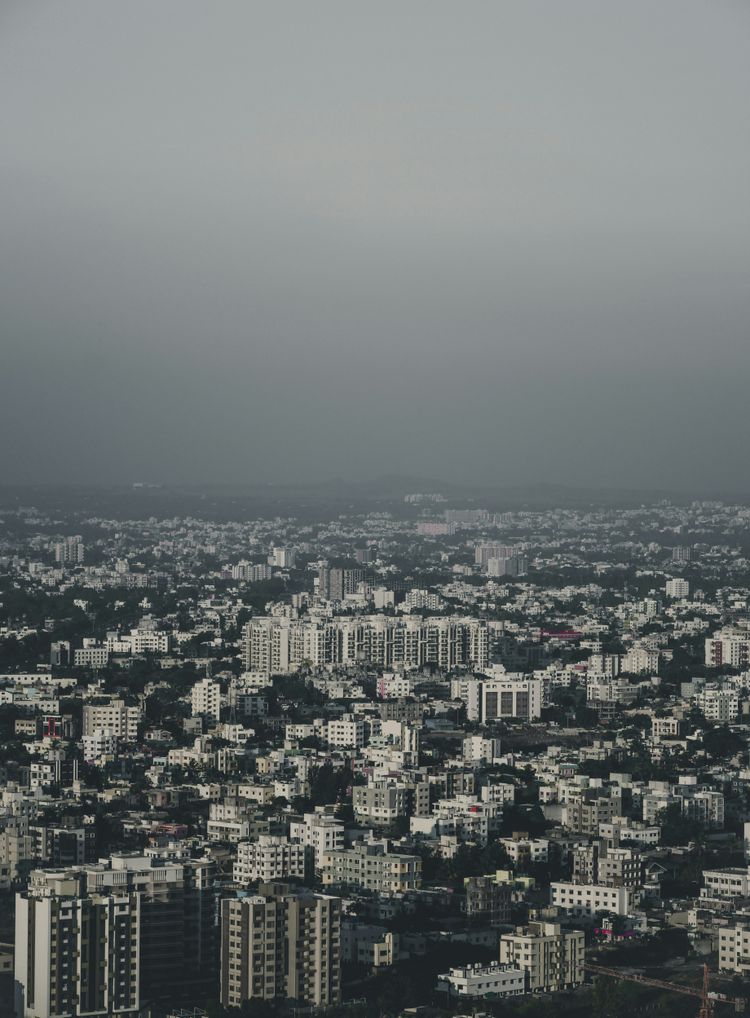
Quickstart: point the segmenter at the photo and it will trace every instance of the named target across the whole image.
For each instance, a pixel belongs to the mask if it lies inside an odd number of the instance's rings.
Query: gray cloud
[[[464,480],[742,488],[750,372],[750,123],[749,8],[742,3],[683,0],[475,2],[285,3],[71,0],[66,4],[6,1],[0,16],[0,329],[0,480],[286,480],[402,472]]]

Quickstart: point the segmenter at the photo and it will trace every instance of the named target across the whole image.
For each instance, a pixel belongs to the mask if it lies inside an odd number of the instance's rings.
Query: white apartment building
[[[642,820],[649,825],[657,822],[665,809],[673,804],[679,804],[682,814],[690,819],[703,823],[714,829],[723,829],[725,819],[725,803],[723,793],[709,789],[703,789],[688,785],[672,785],[662,789],[651,789],[642,795]]]
[[[316,807],[316,812],[304,814],[302,821],[291,821],[290,826],[290,838],[300,844],[311,848],[313,852],[314,863],[317,871],[320,867],[320,861],[324,853],[344,849],[344,824],[334,817],[333,807]]]
[[[750,971],[750,917],[744,916],[735,920],[733,926],[719,928],[719,971],[736,973],[746,978]]]
[[[341,718],[328,721],[326,728],[326,738],[328,746],[347,749],[361,749],[365,743],[365,724],[363,718],[356,718],[352,715],[345,715]]]
[[[275,617],[251,619],[244,629],[244,666],[247,671],[260,675],[288,674],[298,670],[304,662],[316,667],[335,664],[354,665],[364,662],[395,671],[406,671],[432,664],[447,670],[457,667],[484,668],[489,661],[489,638],[486,621],[462,617],[396,618],[380,614],[322,621],[296,620]]]
[[[598,834],[600,838],[611,843],[628,842],[644,846],[656,846],[660,842],[661,830],[657,825],[650,826],[638,821],[620,817],[608,822],[603,822],[599,824]]]
[[[137,705],[126,705],[122,699],[113,699],[105,704],[88,704],[83,707],[82,716],[83,735],[93,735],[99,731],[109,731],[117,738],[129,742],[136,742],[138,727],[142,717],[142,708]]]
[[[750,664],[750,634],[743,630],[724,629],[705,640],[705,664],[711,667],[729,666],[735,668],[747,668]]]
[[[515,802],[516,786],[510,783],[496,780],[487,780],[482,786],[480,790],[479,796],[482,802],[493,802],[503,804],[511,804]]]
[[[690,586],[688,581],[679,577],[667,580],[665,587],[666,596],[677,599],[687,598],[689,596]]]
[[[437,989],[456,997],[479,998],[490,996],[497,997],[519,996],[525,994],[525,973],[519,968],[496,962],[485,965],[479,963],[453,968],[447,972],[439,975]]]
[[[481,845],[486,845],[490,837],[498,831],[502,822],[503,808],[500,802],[482,802],[469,795],[458,795],[449,799],[440,799],[434,804],[431,819],[437,822],[439,833],[455,836],[462,841],[471,841]]]
[[[621,668],[623,672],[635,674],[654,675],[658,674],[660,663],[660,652],[643,646],[634,646],[622,657]]]
[[[128,634],[114,633],[108,634],[104,645],[110,655],[139,655],[147,653],[166,654],[170,652],[171,648],[172,638],[170,633],[149,628],[139,629],[134,629]]]
[[[250,838],[251,824],[249,820],[240,818],[233,819],[225,818],[223,819],[209,819],[207,823],[207,836],[210,841],[225,842],[235,845]]]
[[[221,906],[220,1000],[225,1007],[238,1007],[247,999],[291,999],[317,1007],[337,1004],[340,1000],[341,921],[340,899],[308,892],[293,895],[281,885],[275,885],[272,892],[237,899],[225,898]]]
[[[707,720],[717,723],[728,723],[736,720],[739,714],[739,695],[736,689],[713,687],[705,687],[692,697],[692,701],[698,708]]]
[[[486,738],[476,735],[465,736],[462,745],[462,754],[465,762],[471,764],[491,764],[501,756],[501,740],[497,738]]]
[[[285,569],[294,569],[296,562],[296,550],[288,547],[273,547],[269,559],[269,564],[275,567]]]
[[[235,883],[247,885],[256,881],[266,882],[291,878],[297,878],[304,880],[308,872],[308,860],[311,856],[310,850],[303,845],[291,841],[284,836],[260,835],[256,841],[241,842],[238,846],[236,859],[233,868],[233,878]]]
[[[85,547],[81,535],[76,535],[63,538],[62,540],[54,543],[53,548],[56,563],[63,565],[74,565],[83,564],[85,557]]]
[[[660,741],[667,739],[678,739],[682,733],[683,721],[679,718],[672,716],[662,718],[654,717],[651,720],[651,735],[653,739]]]
[[[590,678],[587,683],[586,692],[587,703],[595,707],[599,704],[606,703],[630,704],[637,698],[638,692],[637,686],[631,684],[626,678],[606,679]]]
[[[82,737],[82,749],[84,762],[94,762],[103,758],[113,758],[117,751],[118,739],[111,730],[101,729]]]
[[[377,679],[377,696],[381,699],[395,699],[409,697],[413,695],[414,691],[414,680],[400,673],[384,673]]]
[[[566,882],[553,882],[550,886],[550,904],[564,908],[576,915],[590,916],[600,912],[611,912],[618,915],[625,916],[632,912],[639,899],[637,892],[631,887],[611,887],[593,884],[577,884]]]
[[[428,813],[430,808],[429,787],[428,782],[404,782],[391,779],[372,780],[365,786],[354,786],[353,791],[353,810],[358,821],[379,826],[387,826],[393,824],[398,818],[413,814],[424,815]]]
[[[540,838],[516,837],[500,838],[500,843],[505,849],[509,857],[516,867],[530,863],[540,863],[547,862],[549,857],[549,840]]]
[[[192,716],[206,715],[219,720],[221,709],[221,686],[219,682],[208,677],[204,677],[192,687],[191,696]]]
[[[407,592],[401,605],[402,610],[420,610],[439,611],[443,609],[445,605],[444,601],[439,595],[423,589],[412,589]]]
[[[491,559],[505,559],[510,558],[517,554],[518,550],[515,545],[508,545],[495,542],[479,542],[474,546],[475,556],[475,564],[485,569]]]
[[[110,657],[110,653],[106,646],[98,645],[94,640],[84,640],[84,647],[75,649],[74,654],[74,663],[76,667],[103,668],[107,666]]]
[[[466,716],[468,721],[479,721],[481,716],[482,686],[482,681],[475,678],[461,678],[451,679],[451,699],[460,700],[466,705]]]
[[[746,897],[750,896],[750,868],[735,868],[730,867],[703,871],[703,885],[701,896],[705,898],[725,898]]]

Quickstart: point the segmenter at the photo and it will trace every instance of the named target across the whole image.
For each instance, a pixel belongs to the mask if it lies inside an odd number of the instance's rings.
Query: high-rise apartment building
[[[336,1004],[340,1001],[340,969],[341,935],[340,899],[307,891],[292,893],[287,884],[261,884],[257,895],[221,901],[221,928],[220,1000],[225,1007],[236,1007],[249,998],[290,999],[313,1006]]]
[[[318,592],[320,597],[329,600],[343,600],[347,595],[355,593],[359,584],[365,580],[365,571],[360,568],[345,568],[322,566],[319,571],[319,577]]]
[[[734,668],[747,668],[750,663],[750,633],[742,629],[732,629],[728,628],[717,632],[711,637],[705,640],[705,664],[710,667],[730,666]]]
[[[290,569],[295,568],[296,560],[296,549],[287,547],[273,547],[269,556],[269,565],[279,568]]]
[[[270,617],[249,620],[244,631],[244,666],[247,672],[263,675],[290,674],[306,663],[315,667],[369,663],[388,670],[401,671],[432,665],[448,670],[458,667],[486,668],[489,660],[489,639],[487,625],[483,620],[462,617],[396,618],[380,615],[370,615],[324,621],[309,621]]]
[[[58,870],[40,870],[32,872],[28,893],[17,897],[16,946],[19,1018],[45,1018],[57,1015],[126,1013],[153,999],[176,999],[209,985],[215,977],[217,938],[214,924],[216,903],[216,864],[209,860],[186,860],[178,862],[152,857],[113,855],[108,862]],[[121,917],[130,920],[126,939]],[[105,969],[106,988],[98,974],[99,969]],[[80,969],[83,964],[92,966],[89,973]],[[49,978],[43,973],[52,966]],[[94,934],[94,924],[101,932]]]
[[[83,564],[85,555],[85,547],[81,536],[78,535],[66,537],[54,544],[53,549],[56,563],[63,565],[68,565]]]
[[[316,807],[315,812],[305,814],[301,819],[291,821],[290,826],[290,837],[302,845],[312,848],[315,868],[319,869],[320,860],[325,852],[344,848],[344,824],[336,818],[334,806]]]
[[[513,555],[489,559],[486,565],[487,575],[490,577],[500,577],[504,576],[515,577],[524,576],[528,570],[528,560],[525,555],[517,554]]]
[[[191,695],[192,715],[206,715],[219,720],[221,709],[221,686],[219,682],[208,677],[199,680],[192,688]]]
[[[513,545],[507,545],[494,542],[480,542],[475,545],[475,564],[485,569],[490,559],[503,559],[512,557],[516,552],[516,547]]]
[[[126,888],[108,891],[88,890],[83,873],[38,871],[32,874],[28,891],[16,897],[15,972],[17,1018],[56,1018],[60,1016],[104,1016],[137,1013],[140,1005],[140,894]]]

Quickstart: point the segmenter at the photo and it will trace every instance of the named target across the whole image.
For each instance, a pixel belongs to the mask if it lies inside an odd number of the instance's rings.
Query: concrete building
[[[563,825],[573,833],[594,837],[598,834],[600,824],[610,822],[622,813],[622,798],[619,789],[582,789],[578,794],[572,795],[563,807],[562,818]]]
[[[464,894],[463,911],[469,921],[496,926],[507,924],[510,920],[511,908],[511,891],[508,885],[500,883],[490,876],[475,876],[464,879]]]
[[[142,715],[142,710],[140,706],[132,705],[126,705],[124,701],[119,699],[111,699],[107,704],[91,704],[83,706],[82,719],[84,736],[94,735],[102,731],[110,733],[119,739],[129,742],[136,742],[138,728]]]
[[[87,890],[82,875],[69,873],[32,874],[28,892],[16,896],[15,951],[16,1015],[20,1018],[52,1018],[56,1016],[100,1016],[137,1014],[140,1007],[140,894],[124,888],[110,893]]]
[[[361,749],[365,743],[365,724],[363,718],[356,718],[352,715],[345,715],[341,718],[328,721],[326,728],[326,738],[329,746],[340,748]]]
[[[303,880],[310,875],[312,857],[312,851],[308,847],[291,841],[286,836],[260,835],[256,841],[241,842],[238,846],[236,859],[233,868],[233,878],[236,884],[246,885],[258,881],[268,882],[293,878]]]
[[[591,916],[601,912],[610,912],[623,916],[628,915],[636,906],[639,896],[631,887],[609,887],[597,884],[578,884],[567,882],[553,882],[550,886],[550,903],[555,906],[564,908],[576,915]]]
[[[489,661],[489,639],[486,621],[461,616],[420,618],[410,616],[399,618],[381,615],[369,615],[321,621],[298,620],[276,617],[250,619],[243,632],[243,658],[246,671],[263,676],[294,673],[305,663],[315,666],[371,664],[387,670],[406,671],[432,665],[447,670],[458,667],[484,668]]]
[[[204,677],[192,687],[191,696],[192,715],[204,715],[219,719],[221,710],[221,687],[220,683],[208,677]]]
[[[402,817],[428,814],[430,810],[430,785],[426,782],[409,782],[390,779],[375,780],[365,786],[354,786],[353,791],[353,806],[355,817],[359,822],[370,823],[376,826],[389,826]]]
[[[750,896],[750,868],[729,867],[703,871],[703,885],[701,896],[705,898],[744,898]]]
[[[495,962],[488,964],[478,963],[460,967],[452,968],[448,972],[439,975],[437,989],[451,996],[471,998],[519,996],[525,994],[525,974],[519,967]]]
[[[705,665],[712,667],[729,666],[735,668],[747,668],[750,664],[750,634],[744,630],[736,630],[727,628],[716,633],[711,637],[705,640]]]
[[[485,723],[502,718],[517,718],[530,721],[538,719],[541,715],[543,687],[542,679],[509,675],[502,678],[482,680],[481,689],[481,719]]]
[[[388,930],[385,926],[370,924],[344,919],[342,923],[342,961],[362,966],[372,971],[384,967],[389,967],[399,960],[400,944],[400,935]]]
[[[304,814],[301,820],[294,820],[290,822],[289,834],[291,839],[312,850],[315,870],[319,870],[322,857],[325,852],[344,849],[344,824],[335,818],[333,806],[315,808],[315,812]]]
[[[81,536],[77,535],[64,538],[54,544],[53,550],[56,563],[63,565],[76,565],[83,564],[85,557],[85,546]]]
[[[572,870],[573,882],[581,884],[601,885],[609,887],[629,887],[636,888],[642,886],[643,878],[643,860],[639,850],[632,847],[608,847],[605,843],[594,842],[575,847],[572,852],[573,863]]]
[[[525,973],[527,989],[531,992],[553,992],[575,988],[583,983],[585,951],[583,930],[564,930],[559,924],[539,922],[534,922],[525,927],[518,927],[514,933],[504,934],[500,936],[500,962],[518,967]]]
[[[321,861],[322,881],[325,886],[350,887],[386,893],[404,892],[418,889],[421,885],[422,862],[419,856],[389,852],[383,845],[379,844],[360,844],[348,849],[328,851],[322,854]]]
[[[261,885],[258,895],[235,899],[223,899],[221,909],[220,1000],[225,1007],[239,1007],[243,1001],[255,998],[268,999],[292,999],[302,1004],[319,1007],[340,1003],[341,927],[340,902],[338,898],[308,892],[292,893],[287,885]]]
[[[733,924],[719,929],[719,971],[736,973],[746,979],[750,971],[750,917],[746,916],[736,918]]]
[[[736,720],[739,714],[739,695],[736,689],[707,686],[692,696],[692,701],[704,716],[708,720],[718,724],[729,723]]]
[[[158,857],[113,855],[107,863],[92,864],[61,870],[38,870],[31,874],[28,895],[19,898],[55,901],[100,898],[105,905],[107,900],[132,895],[138,900],[136,954],[133,970],[139,1002],[170,998],[191,990],[205,990],[215,977],[217,943],[214,922],[216,902],[216,864],[209,860],[166,861]],[[22,922],[16,925],[17,957],[24,957],[17,938],[26,936],[28,924],[34,917],[25,919],[30,908],[19,903]],[[76,935],[86,939],[86,930],[81,930]],[[114,906],[115,919],[122,910]]]
[[[678,599],[686,598],[689,596],[690,586],[688,581],[681,578],[674,578],[667,580],[665,586],[665,592],[667,597]]]

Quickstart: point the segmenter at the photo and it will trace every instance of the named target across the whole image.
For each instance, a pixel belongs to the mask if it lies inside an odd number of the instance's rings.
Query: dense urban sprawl
[[[363,505],[281,509],[252,518],[239,509],[175,515],[92,511],[92,506],[6,500],[0,509],[0,1011],[22,1018],[129,1015],[268,1015],[307,1008],[345,1015],[620,1015],[741,1010],[750,994],[750,508],[713,502],[504,510],[436,493],[409,493]]]

